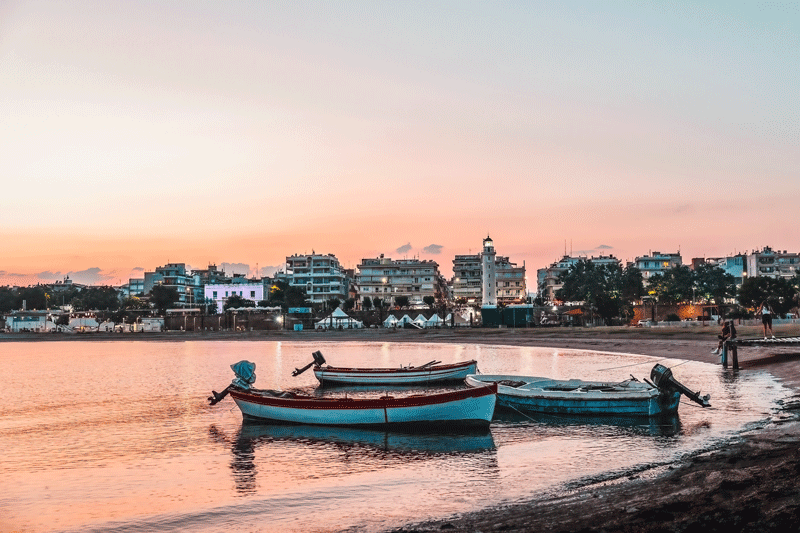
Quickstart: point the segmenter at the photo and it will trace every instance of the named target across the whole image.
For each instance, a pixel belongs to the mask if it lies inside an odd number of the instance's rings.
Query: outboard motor
[[[704,407],[710,407],[709,403],[710,395],[701,396],[699,391],[695,393],[679,382],[673,377],[671,369],[660,364],[656,364],[651,371],[650,377],[659,389],[670,389],[677,390],[693,401]]]
[[[230,366],[236,376],[232,381],[233,382],[220,393],[212,390],[212,396],[208,398],[210,405],[214,405],[226,397],[231,387],[235,387],[247,390],[256,381],[255,367],[255,363],[244,360]]]
[[[312,353],[313,361],[307,365],[300,369],[296,369],[292,372],[292,376],[295,377],[301,374],[313,366],[321,366],[326,363],[325,359],[320,351],[316,351]]]

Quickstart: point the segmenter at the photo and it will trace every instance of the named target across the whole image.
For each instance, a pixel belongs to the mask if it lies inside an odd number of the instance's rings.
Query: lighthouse
[[[483,248],[481,256],[482,260],[482,308],[496,308],[497,304],[496,270],[495,259],[496,254],[492,240],[488,235],[483,241]]]

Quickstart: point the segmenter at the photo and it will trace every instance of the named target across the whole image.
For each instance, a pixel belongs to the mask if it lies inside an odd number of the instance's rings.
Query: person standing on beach
[[[775,338],[772,328],[772,318],[774,313],[771,307],[765,299],[759,307],[757,314],[760,314],[761,316],[764,332],[764,340],[768,340],[767,332],[769,329],[769,334],[773,340]]]

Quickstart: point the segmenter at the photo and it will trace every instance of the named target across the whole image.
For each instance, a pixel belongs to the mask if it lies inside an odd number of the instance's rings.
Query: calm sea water
[[[311,361],[310,353],[319,348],[333,366],[396,366],[439,360],[447,363],[476,358],[481,372],[605,380],[648,377],[656,358],[572,350],[467,345],[356,343],[71,341],[67,342],[0,343],[3,384],[0,400],[0,532],[78,531],[129,532],[170,531],[215,532],[226,530],[261,532],[378,531],[420,519],[440,517],[562,490],[577,482],[670,462],[691,451],[707,448],[770,416],[788,392],[763,371],[733,373],[711,364],[661,359],[686,386],[712,395],[712,409],[703,409],[683,398],[677,418],[658,422],[554,417],[527,417],[499,413],[489,432],[463,435],[411,435],[363,430],[247,424],[230,398],[211,408],[206,399],[212,389],[221,390],[234,378],[229,365],[245,358],[257,364],[257,387],[290,389],[316,394],[342,394],[341,389],[319,390],[312,371],[292,379],[290,371]]]

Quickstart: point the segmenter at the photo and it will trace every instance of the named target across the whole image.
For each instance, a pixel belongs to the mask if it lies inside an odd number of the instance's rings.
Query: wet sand
[[[581,487],[563,496],[546,498],[458,515],[445,520],[427,521],[422,515],[419,522],[392,531],[399,533],[444,531],[461,532],[595,531],[664,532],[800,531],[800,346],[780,347],[744,347],[739,350],[740,372],[763,370],[769,372],[794,392],[777,415],[761,429],[745,434],[725,448],[688,457],[656,473],[640,472],[624,478]],[[718,328],[697,326],[689,328],[580,328],[417,330],[364,330],[321,332],[173,333],[153,334],[108,334],[72,335],[0,334],[0,341],[132,340],[271,340],[294,341],[437,342],[537,346],[629,353],[719,363],[719,356],[709,353],[715,347]],[[800,335],[800,325],[787,325],[774,328],[777,337]],[[760,337],[759,327],[739,326],[739,338]]]

